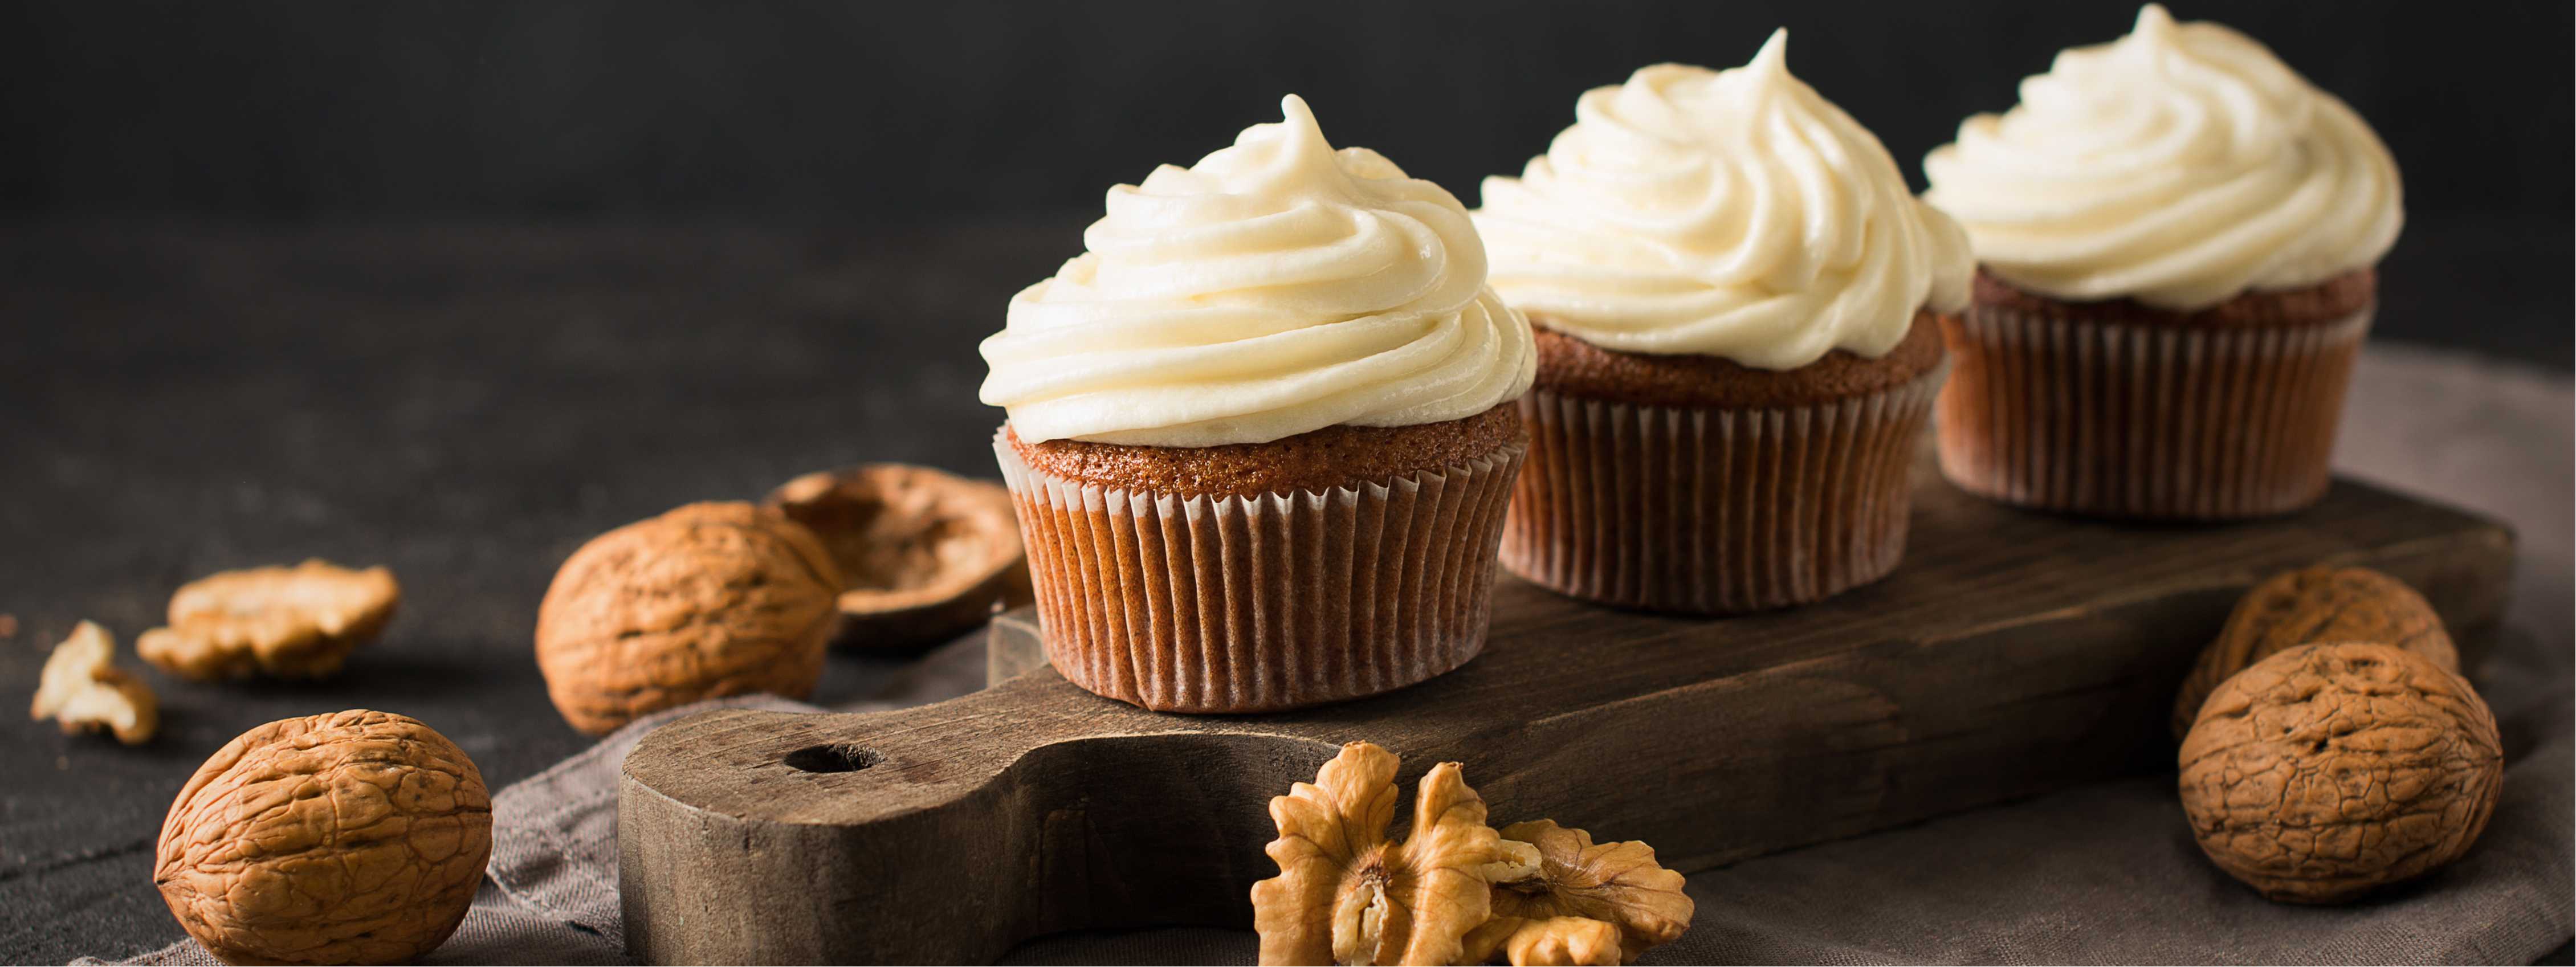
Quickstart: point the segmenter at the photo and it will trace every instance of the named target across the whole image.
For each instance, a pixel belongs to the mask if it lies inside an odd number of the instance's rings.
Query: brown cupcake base
[[[2058,304],[1980,278],[1976,306],[1941,323],[1957,366],[1938,406],[1940,464],[1946,477],[1963,489],[1998,502],[2083,515],[2143,519],[2229,520],[2291,513],[2320,499],[2329,485],[2334,435],[2354,360],[2372,319],[2372,278],[2365,271],[2298,293],[2251,295],[2198,315],[2161,314],[2126,303]]]
[[[1603,348],[1555,328],[1555,320],[1543,314],[1531,314],[1538,360],[1536,386],[1563,394],[1601,400],[1659,406],[1753,409],[1792,407],[1840,400],[1907,384],[1945,359],[1944,343],[1930,312],[1917,312],[1903,340],[1880,357],[1866,357],[1838,348],[1807,365],[1789,370],[1765,370],[1709,355],[1635,353]]]
[[[1097,694],[1161,712],[1259,713],[1357,698],[1414,684],[1465,664],[1484,644],[1503,511],[1527,448],[1516,428],[1480,453],[1443,467],[1350,484],[1290,491],[1186,496],[1061,476],[1026,460],[1005,427],[994,448],[1020,517],[1048,657],[1068,681]],[[1487,419],[1462,429],[1490,430]]]
[[[1909,518],[1911,456],[1947,369],[1935,360],[1903,382],[1837,399],[1763,408],[1637,403],[1548,388],[1532,391],[1520,404],[1533,438],[1530,460],[1518,482],[1503,535],[1502,564],[1516,575],[1559,593],[1616,606],[1704,614],[1748,612],[1813,602],[1885,576],[1903,555]]]

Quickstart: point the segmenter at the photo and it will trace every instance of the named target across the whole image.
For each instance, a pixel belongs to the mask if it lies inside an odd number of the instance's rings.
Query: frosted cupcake
[[[1885,575],[1902,557],[1908,524],[1911,456],[1946,368],[1940,338],[1925,313],[1959,308],[1971,269],[1959,228],[1912,196],[1895,162],[1872,134],[1787,71],[1782,31],[1745,67],[1723,71],[1669,64],[1640,69],[1625,84],[1590,90],[1576,101],[1576,121],[1517,177],[1486,178],[1476,221],[1494,257],[1493,286],[1537,328],[1537,386],[1521,405],[1534,439],[1506,524],[1503,565],[1533,582],[1573,596],[1631,607],[1716,614],[1809,603]]]
[[[2355,354],[2375,309],[2376,264],[2393,243],[2402,221],[2399,174],[2385,146],[2350,108],[2293,72],[2261,44],[2217,23],[2177,24],[2161,6],[2146,5],[2126,38],[2060,53],[2049,72],[2023,81],[2021,103],[2001,115],[1975,115],[1925,161],[1930,200],[1964,224],[1981,265],[1971,310],[1945,326],[1957,367],[1938,405],[1942,468],[1963,489],[2008,503],[2110,517],[2228,519],[2283,513],[2311,504],[2326,491],[2335,428]]]
[[[1257,125],[1189,168],[1161,166],[1138,185],[1110,189],[1106,215],[1085,232],[1086,252],[1010,300],[1006,329],[981,345],[991,369],[981,399],[1009,412],[995,450],[1020,514],[1048,657],[1081,688],[1154,710],[1193,712],[1258,712],[1358,697],[1417,683],[1469,661],[1483,644],[1503,510],[1527,443],[1512,402],[1530,386],[1534,353],[1527,325],[1487,288],[1485,250],[1456,198],[1365,148],[1332,149],[1303,101],[1289,96],[1281,123]]]

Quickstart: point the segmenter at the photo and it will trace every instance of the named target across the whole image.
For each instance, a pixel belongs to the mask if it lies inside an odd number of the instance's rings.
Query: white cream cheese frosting
[[[1787,70],[1785,31],[1779,31],[1745,67],[1722,71],[1669,63],[1642,68],[1623,84],[1590,90],[1577,99],[1575,121],[1516,177],[1488,177],[1475,218],[1494,259],[1493,285],[1510,304],[1560,330],[1605,348],[1640,353],[1711,355],[1774,371],[1804,366],[1839,348],[1874,359],[1903,341],[1919,308],[1951,311],[1964,306],[1972,264],[1958,226],[1914,197],[1897,165],[1874,135]]]
[[[1486,286],[1486,252],[1463,206],[1450,193],[1364,148],[1332,149],[1304,101],[1292,95],[1282,101],[1284,122],[1256,125],[1188,169],[1162,165],[1138,185],[1111,188],[1105,212],[1085,233],[1086,252],[1010,300],[1005,328],[980,346],[991,369],[979,395],[986,404],[1005,407],[1017,436],[1029,443],[1064,438],[1120,444],[1193,447],[1266,442],[1334,425],[1405,426],[1467,418],[1519,397],[1534,379],[1535,353],[1528,324]]]
[[[2023,80],[2020,103],[2001,115],[1979,114],[1962,123],[1956,142],[1933,150],[1925,160],[1929,200],[1962,222],[1985,269],[2019,288],[2071,302],[2129,297],[2153,306],[2187,310],[2215,305],[2248,290],[2297,290],[2376,263],[2394,242],[2403,219],[2398,169],[2382,141],[2349,107],[2291,70],[2261,43],[2215,23],[2176,23],[2163,7],[2151,3],[2141,10],[2132,33],[2112,43],[2063,51],[2047,73]]]

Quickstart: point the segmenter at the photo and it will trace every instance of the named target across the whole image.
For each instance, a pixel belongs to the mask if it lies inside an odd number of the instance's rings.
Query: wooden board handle
[[[655,876],[625,881],[625,923],[667,927],[630,933],[630,952],[651,963],[828,962],[853,956],[888,964],[990,961],[1022,937],[1068,929],[1172,923],[1249,923],[1244,884],[1273,872],[1260,848],[1273,834],[1256,805],[1305,778],[1338,748],[1331,742],[1289,735],[1195,734],[1195,720],[1159,716],[1082,693],[1046,667],[1018,680],[934,707],[859,715],[820,715],[731,710],[700,714],[658,730],[639,743],[621,780],[620,859],[625,869],[654,869]],[[1030,714],[1033,706],[1075,714]]]

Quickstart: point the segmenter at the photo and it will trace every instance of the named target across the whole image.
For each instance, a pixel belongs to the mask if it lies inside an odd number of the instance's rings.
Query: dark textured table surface
[[[21,721],[0,730],[0,961],[46,961],[156,949],[180,935],[148,885],[155,834],[170,798],[197,762],[241,730],[270,719],[359,706],[420,716],[464,746],[497,789],[589,744],[552,713],[529,652],[535,607],[557,563],[589,535],[694,499],[749,498],[802,471],[866,460],[909,460],[989,476],[987,438],[1000,413],[975,404],[976,341],[999,325],[1003,300],[1076,249],[1081,216],[1034,223],[834,230],[647,224],[543,228],[482,224],[314,227],[107,221],[0,224],[0,607],[19,627],[0,647],[0,692],[30,693],[46,649],[84,617],[105,623],[129,651],[181,582],[220,569],[321,557],[394,568],[406,595],[390,631],[327,683],[193,684],[149,671],[166,715],[161,737],[138,750]],[[2451,249],[2411,240],[2422,279],[2493,280],[2507,271],[2476,246]],[[2382,333],[2434,333],[2457,323],[2423,286],[2391,286]],[[877,686],[894,660],[835,655],[817,701],[842,702]],[[2489,311],[2564,315],[2564,284],[2490,303]],[[2564,343],[2538,349],[2542,366],[2565,368]]]
[[[31,692],[47,648],[84,617],[111,628],[129,665],[133,637],[158,622],[173,588],[213,570],[311,558],[391,566],[405,598],[387,634],[326,683],[194,684],[149,670],[166,718],[158,740],[136,750],[22,721],[0,732],[0,962],[150,950],[180,935],[148,884],[156,834],[171,797],[200,760],[247,727],[278,718],[360,706],[414,714],[460,743],[497,789],[590,744],[554,715],[530,654],[534,610],[556,566],[587,537],[694,499],[752,499],[797,473],[870,459],[925,463],[989,475],[989,434],[1001,415],[973,401],[983,370],[974,350],[1016,283],[1045,276],[1078,240],[1078,219],[1044,234],[1007,226],[869,234],[633,225],[554,230],[493,227],[257,228],[118,223],[0,227],[0,591],[20,630],[0,645],[0,682],[15,703]],[[836,656],[817,701],[838,702],[873,682],[871,662]]]

